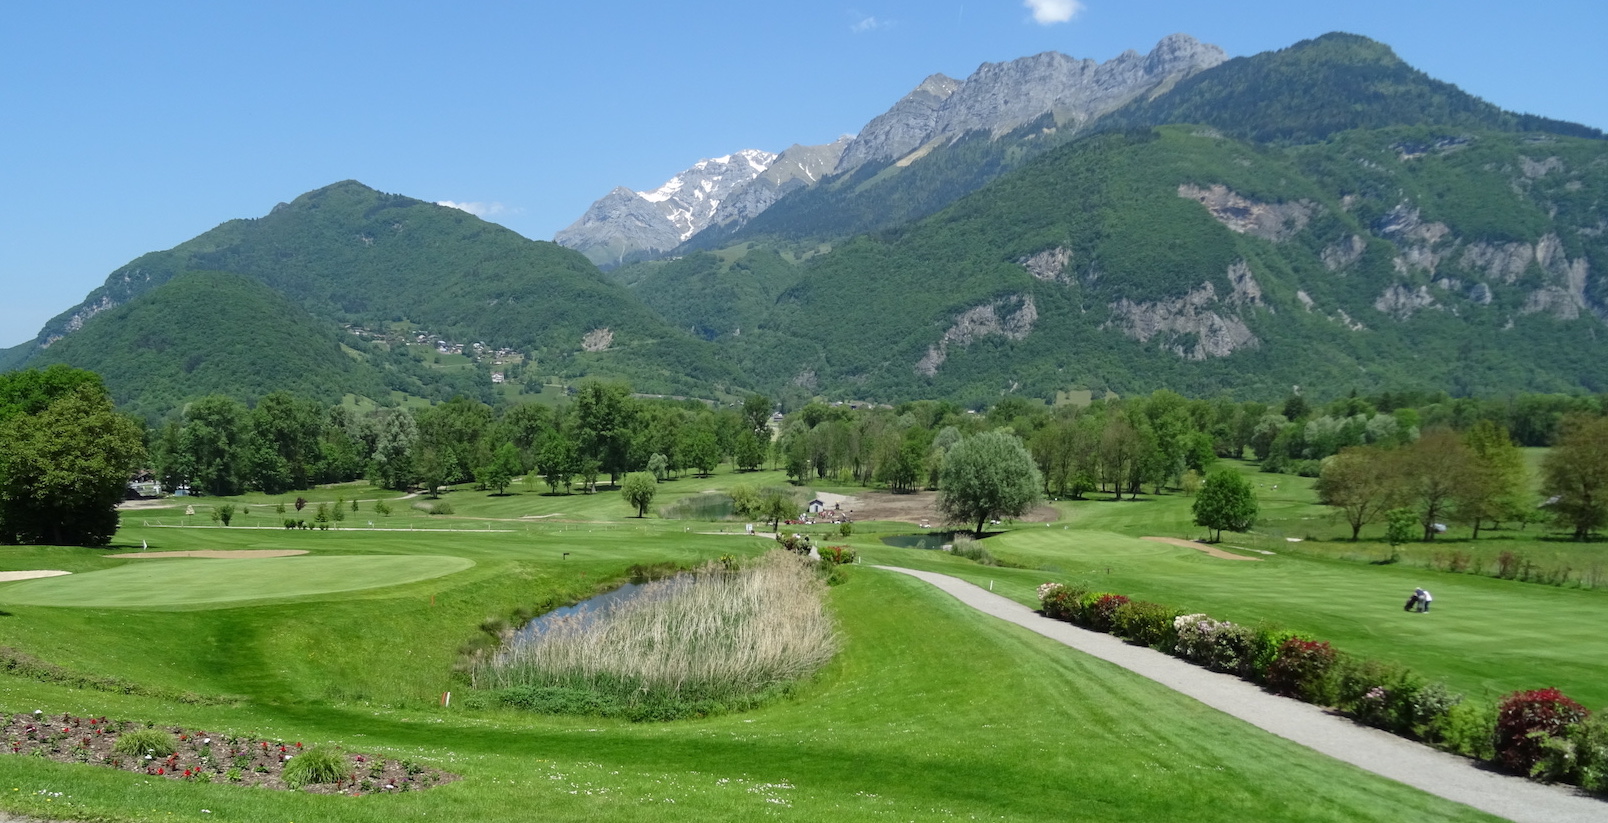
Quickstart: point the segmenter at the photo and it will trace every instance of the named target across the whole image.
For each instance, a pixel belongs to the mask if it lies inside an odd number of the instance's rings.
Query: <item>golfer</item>
[[[1426,590],[1422,588],[1415,589],[1415,597],[1417,601],[1417,611],[1420,613],[1427,613],[1433,600],[1432,595]]]

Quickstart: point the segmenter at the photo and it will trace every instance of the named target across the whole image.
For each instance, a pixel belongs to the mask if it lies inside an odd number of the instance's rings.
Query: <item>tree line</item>
[[[251,407],[221,394],[195,400],[154,433],[152,450],[157,475],[164,488],[223,496],[250,490],[275,493],[367,477],[378,486],[399,490],[419,486],[432,491],[442,486],[473,482],[501,493],[520,475],[540,476],[551,492],[594,489],[602,476],[615,484],[627,472],[646,469],[659,478],[690,471],[706,474],[728,459],[743,469],[761,469],[769,453],[771,403],[754,395],[738,407],[714,409],[701,402],[638,398],[623,383],[587,382],[561,407],[532,403],[495,408],[465,396],[422,409],[383,408],[362,416],[343,406],[324,408],[315,401],[283,392],[268,395]]]

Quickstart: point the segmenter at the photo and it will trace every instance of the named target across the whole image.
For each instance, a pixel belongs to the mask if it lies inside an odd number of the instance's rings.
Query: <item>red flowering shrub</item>
[[[1130,598],[1119,594],[1101,593],[1085,597],[1086,604],[1083,616],[1085,624],[1090,628],[1097,631],[1110,632],[1114,626],[1118,609],[1130,602]]]
[[[1589,713],[1585,708],[1556,689],[1548,688],[1514,693],[1503,700],[1498,711],[1495,747],[1499,761],[1506,767],[1527,776],[1544,755],[1546,738],[1557,738],[1564,735],[1572,725],[1585,720]]]
[[[1282,695],[1306,699],[1316,695],[1336,661],[1336,651],[1326,642],[1309,640],[1299,637],[1290,637],[1282,643],[1275,658],[1269,665],[1265,673],[1266,683],[1274,691]]]
[[[857,553],[852,547],[841,546],[829,546],[819,549],[819,554],[822,560],[830,565],[840,565],[856,563],[858,557]]]

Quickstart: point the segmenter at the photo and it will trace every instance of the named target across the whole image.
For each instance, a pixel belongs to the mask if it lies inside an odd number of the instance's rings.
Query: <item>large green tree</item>
[[[180,447],[190,471],[190,484],[193,490],[216,496],[236,495],[242,491],[246,467],[246,448],[249,436],[248,412],[239,401],[225,395],[210,395],[194,401],[184,411],[184,425],[180,433]]]
[[[578,390],[573,410],[573,436],[581,456],[596,461],[602,471],[609,474],[612,484],[626,471],[637,408],[629,386],[622,383],[606,383],[587,381]]]
[[[1337,509],[1352,529],[1352,540],[1357,541],[1362,527],[1377,520],[1397,504],[1402,495],[1393,457],[1377,447],[1361,446],[1346,449],[1324,462],[1321,474],[1315,486],[1320,502]]]
[[[1544,460],[1542,493],[1551,499],[1551,507],[1560,525],[1570,529],[1577,540],[1587,539],[1591,533],[1608,525],[1608,417],[1574,417],[1563,421],[1560,439]]]
[[[97,380],[80,376],[70,380],[41,380],[35,400],[49,399],[42,409],[37,402],[11,403],[0,411],[10,415],[0,420],[0,542],[69,545],[106,545],[117,530],[116,504],[123,498],[130,474],[144,456],[141,426],[116,411],[107,393]],[[0,386],[16,387],[9,376],[0,379]]]
[[[1254,523],[1258,514],[1258,506],[1250,481],[1237,471],[1226,469],[1213,472],[1207,477],[1197,495],[1193,507],[1195,523],[1209,529],[1212,533],[1210,538],[1213,542],[1220,541],[1222,531],[1226,530],[1238,532],[1248,531]]]
[[[513,443],[505,443],[492,454],[491,461],[476,472],[476,479],[481,485],[495,490],[497,495],[502,495],[515,477],[522,471],[519,449]]]
[[[626,502],[637,510],[639,518],[644,517],[647,510],[657,493],[657,480],[650,472],[635,472],[626,475],[623,481],[621,489],[622,497]]]
[[[951,522],[974,525],[974,532],[980,539],[985,525],[993,518],[1021,516],[1039,502],[1043,481],[1031,456],[1018,438],[1009,432],[992,431],[961,440],[950,449],[945,461],[937,507]]]

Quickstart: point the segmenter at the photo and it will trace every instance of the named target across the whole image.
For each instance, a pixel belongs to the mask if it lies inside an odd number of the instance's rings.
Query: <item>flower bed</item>
[[[297,757],[313,754],[314,749],[297,742],[227,736],[176,727],[149,727],[141,723],[67,715],[47,715],[39,712],[9,716],[0,735],[5,755],[41,757],[59,762],[93,764],[172,780],[227,783],[273,789],[353,795],[415,791],[454,781],[460,776],[404,760],[391,760],[341,752],[321,751],[312,758],[336,767],[326,782],[312,782],[320,777],[315,769],[309,781],[304,770],[289,766]]]
[[[1326,642],[1271,626],[1248,627],[1201,614],[1185,614],[1161,605],[1057,583],[1044,583],[1037,591],[1043,614],[1162,651],[1195,664],[1257,682],[1274,693],[1341,710],[1358,721],[1465,756],[1496,763],[1514,772],[1542,780],[1571,783],[1608,794],[1608,719],[1594,715],[1554,689],[1514,693],[1495,706],[1468,701],[1441,682],[1428,682],[1403,667],[1360,659],[1339,652]]]

